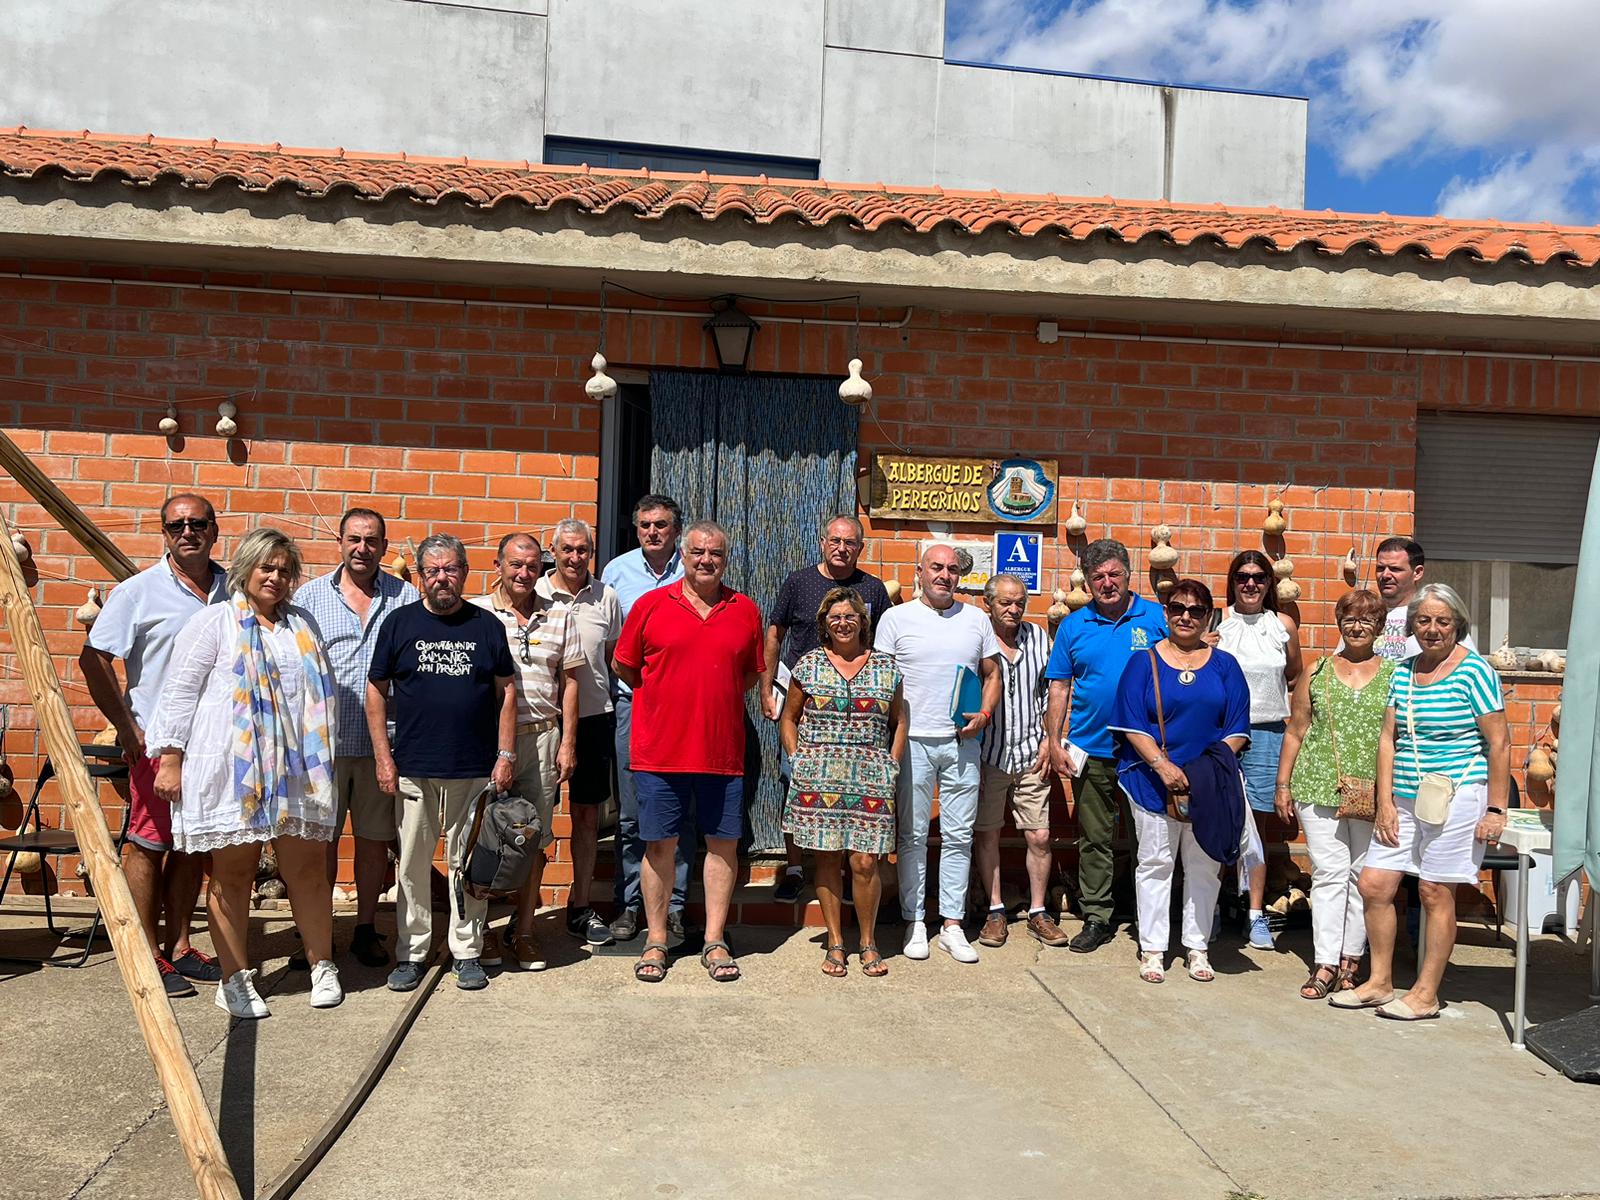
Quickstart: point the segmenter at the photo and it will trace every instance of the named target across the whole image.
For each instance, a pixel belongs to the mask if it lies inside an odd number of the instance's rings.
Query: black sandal
[[[874,943],[860,946],[859,954],[863,974],[869,977],[876,978],[885,976],[889,973],[889,969],[881,953]]]
[[[843,944],[829,945],[826,949],[822,972],[832,978],[844,978],[848,973],[848,965],[846,948]]]
[[[670,964],[668,957],[668,946],[664,943],[647,942],[633,968],[633,972],[637,981],[647,983],[658,983],[664,980]],[[654,951],[660,951],[664,957],[659,962],[646,959]]]
[[[710,941],[705,944],[700,955],[701,964],[707,971],[712,980],[716,982],[733,982],[741,978],[742,972],[737,962],[733,959],[731,948],[725,941]],[[708,957],[712,951],[719,948],[727,952],[730,957],[726,960],[713,961]]]
[[[1309,1000],[1325,1000],[1331,991],[1337,990],[1340,974],[1339,968],[1326,964],[1316,964],[1307,980],[1299,990],[1300,997]]]

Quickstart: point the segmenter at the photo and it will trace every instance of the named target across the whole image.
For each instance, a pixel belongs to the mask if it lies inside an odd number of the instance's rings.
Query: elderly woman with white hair
[[[242,539],[226,575],[230,600],[198,610],[180,633],[146,743],[160,761],[154,788],[172,807],[173,848],[186,853],[211,853],[208,917],[224,973],[216,1004],[238,1018],[262,1018],[269,1010],[255,988],[247,950],[250,890],[264,842],[272,841],[311,968],[311,1005],[321,1008],[337,1006],[344,996],[331,955],[331,886],[326,869],[326,848],[335,833],[334,758],[335,689],[318,628],[305,612],[288,601],[302,574],[302,555],[292,539],[276,529],[261,528]]]
[[[1427,584],[1419,588],[1408,606],[1407,632],[1416,637],[1421,652],[1396,666],[1379,741],[1373,838],[1360,879],[1371,959],[1371,977],[1357,989],[1335,993],[1329,1003],[1342,1008],[1375,1008],[1379,1017],[1408,1022],[1436,1018],[1442,1005],[1437,993],[1456,938],[1456,885],[1476,883],[1486,844],[1503,832],[1509,782],[1509,736],[1498,676],[1486,660],[1463,644],[1471,619],[1459,595],[1445,584]],[[1396,996],[1391,973],[1397,922],[1393,902],[1403,875],[1416,876],[1427,923],[1426,948],[1414,984],[1404,996]]]

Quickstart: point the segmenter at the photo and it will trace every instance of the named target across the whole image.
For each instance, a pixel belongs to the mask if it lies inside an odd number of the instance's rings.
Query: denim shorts
[[[1252,724],[1250,731],[1250,743],[1240,758],[1247,799],[1252,810],[1261,813],[1275,812],[1274,798],[1285,725],[1282,721]]]
[[[697,773],[657,773],[636,770],[633,774],[637,798],[640,838],[646,842],[659,841],[678,837],[685,823],[685,811],[692,809],[692,827],[708,838],[736,840],[742,835],[744,811],[744,782],[742,777]]]

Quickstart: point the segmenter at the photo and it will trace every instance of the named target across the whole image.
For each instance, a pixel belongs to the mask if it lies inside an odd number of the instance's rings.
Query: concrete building
[[[8,0],[0,52],[0,124],[486,159],[941,186],[951,188],[1300,208],[1304,197],[1306,102],[1297,98],[1157,85],[946,62],[943,0],[651,0],[150,0]]]

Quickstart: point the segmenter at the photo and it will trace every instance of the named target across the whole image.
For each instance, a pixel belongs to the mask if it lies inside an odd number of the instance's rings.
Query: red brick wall
[[[154,511],[170,490],[195,489],[213,498],[226,524],[221,552],[256,522],[276,522],[301,538],[315,568],[332,562],[329,525],[349,503],[371,503],[389,516],[394,545],[439,529],[460,534],[486,569],[495,538],[513,525],[543,531],[563,515],[596,516],[600,412],[582,391],[602,325],[599,314],[540,305],[595,306],[598,295],[384,283],[384,296],[261,293],[248,287],[362,293],[379,290],[370,282],[210,274],[171,270],[0,261],[0,292],[0,423],[137,561],[159,553]],[[1600,369],[1569,364],[1438,359],[1395,352],[1355,352],[1073,338],[1041,345],[1033,318],[916,311],[905,328],[863,328],[859,347],[877,398],[862,420],[861,449],[970,454],[1022,452],[1059,463],[1063,521],[1076,498],[1094,536],[1118,536],[1142,559],[1151,525],[1172,525],[1180,570],[1216,585],[1237,549],[1262,546],[1266,500],[1285,500],[1307,647],[1326,649],[1344,551],[1364,548],[1410,528],[1417,407],[1498,404],[1544,412],[1600,413]],[[103,572],[8,481],[0,481],[2,511],[34,541],[42,577],[35,595],[82,731],[100,728],[74,663],[82,638],[70,615]],[[713,366],[702,318],[611,314],[605,349],[615,367]],[[755,341],[752,370],[841,375],[854,341],[848,327],[768,321]],[[876,522],[864,561],[909,586],[920,524]],[[8,658],[0,677],[0,701],[14,705],[6,748],[26,780],[35,743],[25,692]],[[228,443],[213,433],[218,399],[238,391],[240,437]],[[1059,528],[1044,557],[1062,587],[1076,556]],[[1148,333],[1270,338],[1282,332],[1161,327]],[[171,446],[155,429],[169,401],[177,404],[185,436]],[[545,879],[556,890],[570,881],[564,842]],[[783,307],[780,316],[850,314]],[[1533,715],[1513,722],[1525,739]],[[1097,335],[1138,329],[1105,325]]]

